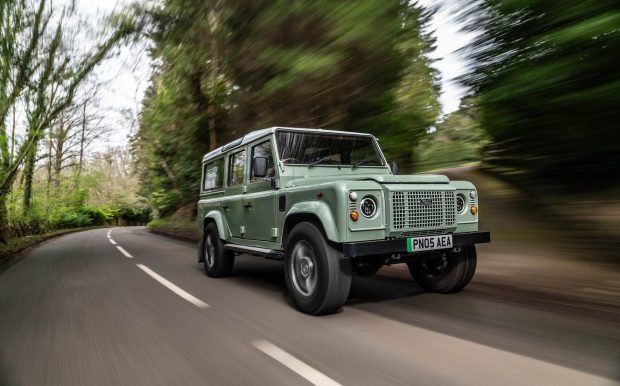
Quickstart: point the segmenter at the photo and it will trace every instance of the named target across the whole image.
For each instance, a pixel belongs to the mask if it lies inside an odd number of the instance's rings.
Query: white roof
[[[225,152],[235,148],[240,147],[248,143],[260,138],[274,133],[277,131],[287,131],[310,132],[319,132],[323,134],[335,134],[353,136],[351,135],[373,137],[373,135],[365,133],[342,131],[318,129],[314,128],[277,127],[271,127],[269,128],[261,129],[253,131],[236,140],[215,149],[206,154],[203,158],[203,163],[207,160],[215,157]]]

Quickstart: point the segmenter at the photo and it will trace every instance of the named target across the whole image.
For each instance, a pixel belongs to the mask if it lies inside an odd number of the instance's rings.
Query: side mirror
[[[396,175],[398,170],[398,167],[396,161],[393,161],[391,165],[391,170],[393,175]]]
[[[268,161],[267,157],[261,156],[256,156],[253,160],[253,174],[255,177],[262,178],[266,176],[267,174],[267,161]]]

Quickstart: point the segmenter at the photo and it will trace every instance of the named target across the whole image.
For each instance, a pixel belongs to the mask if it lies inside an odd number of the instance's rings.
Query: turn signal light
[[[476,215],[478,212],[478,208],[476,206],[472,205],[470,209],[470,211],[472,215]]]
[[[359,212],[358,212],[354,210],[350,212],[350,216],[351,220],[356,221],[359,219]]]

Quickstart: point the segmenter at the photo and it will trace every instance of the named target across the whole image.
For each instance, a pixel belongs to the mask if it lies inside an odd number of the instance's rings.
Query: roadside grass
[[[155,219],[148,223],[147,227],[154,233],[160,234],[184,240],[199,242],[201,236],[197,228],[196,221],[191,218],[180,218],[174,215],[168,218],[163,218]]]
[[[17,256],[26,250],[46,240],[66,234],[92,229],[99,228],[101,226],[97,226],[93,227],[86,227],[67,229],[58,230],[43,234],[10,239],[7,244],[0,244],[0,270],[6,266]]]

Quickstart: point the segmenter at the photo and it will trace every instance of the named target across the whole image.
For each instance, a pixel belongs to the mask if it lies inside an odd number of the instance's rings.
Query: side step
[[[284,256],[285,256],[283,251],[264,248],[257,247],[245,246],[234,244],[225,244],[224,247],[225,249],[234,251],[240,253],[245,253],[264,257],[269,259],[278,260],[284,260]]]

